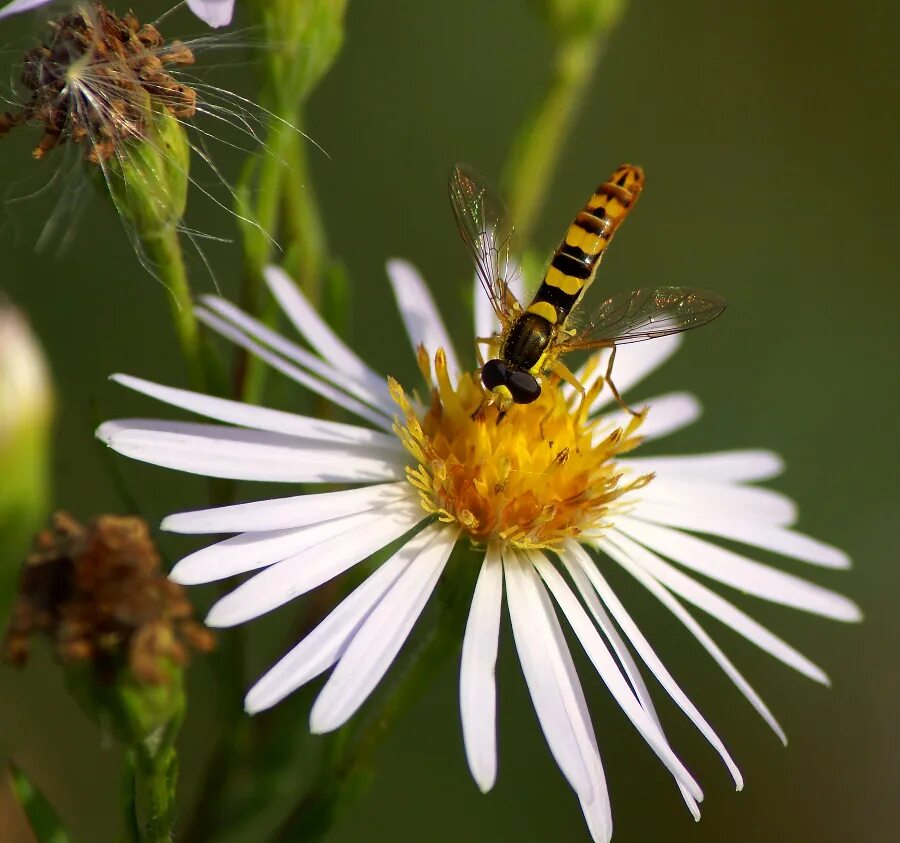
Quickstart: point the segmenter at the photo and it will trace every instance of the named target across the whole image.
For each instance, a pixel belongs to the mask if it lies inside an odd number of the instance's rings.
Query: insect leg
[[[480,346],[483,345],[490,345],[494,340],[494,338],[488,337],[475,337],[475,349],[479,368],[483,368],[485,361],[483,352]]]
[[[586,391],[584,387],[573,372],[558,358],[551,364],[551,371],[559,376],[565,382],[577,390],[580,395],[579,413],[585,410]]]
[[[609,387],[616,401],[622,408],[633,416],[637,416],[640,414],[633,410],[624,402],[612,380],[611,375],[616,355],[617,348],[613,345],[609,358],[604,379],[606,383]]]

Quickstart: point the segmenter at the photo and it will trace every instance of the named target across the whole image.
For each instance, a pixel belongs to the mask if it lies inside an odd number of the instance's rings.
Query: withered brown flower
[[[28,99],[17,113],[0,113],[0,135],[23,123],[37,123],[45,132],[32,153],[40,160],[53,148],[65,142],[86,144],[85,157],[93,163],[101,163],[113,155],[122,141],[145,139],[155,111],[164,110],[176,118],[192,118],[196,111],[196,92],[170,75],[172,66],[194,64],[193,50],[179,40],[168,44],[155,26],[141,23],[131,11],[122,18],[99,3],[82,3],[75,12],[49,23],[53,33],[47,42],[25,54],[21,80]]]
[[[209,651],[215,643],[212,634],[193,619],[193,612],[182,587],[168,580],[160,569],[160,558],[145,522],[141,518],[110,515],[97,516],[86,527],[62,511],[53,517],[51,528],[39,533],[23,570],[18,597],[3,645],[3,658],[19,666],[27,661],[32,636],[43,632],[54,641],[57,655],[64,663],[91,662],[101,679],[111,680],[126,666],[139,684],[166,684],[170,666],[187,664],[189,650]]]

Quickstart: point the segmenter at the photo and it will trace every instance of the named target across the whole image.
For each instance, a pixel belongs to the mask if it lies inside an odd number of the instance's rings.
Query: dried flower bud
[[[43,158],[50,150],[66,142],[86,145],[85,157],[93,163],[102,163],[117,154],[123,142],[145,140],[155,133],[154,126],[158,114],[164,112],[176,118],[192,117],[195,113],[196,93],[169,74],[169,67],[194,63],[193,52],[178,40],[168,45],[154,25],[142,25],[132,12],[121,18],[98,3],[81,5],[77,11],[50,23],[52,34],[46,43],[26,53],[21,78],[27,98],[20,112],[0,115],[0,135],[23,123],[35,123],[43,127],[43,135],[33,151],[34,158]]]
[[[160,558],[142,518],[100,515],[85,527],[65,512],[54,515],[51,528],[38,534],[23,572],[19,595],[3,646],[4,659],[20,666],[27,660],[31,637],[40,632],[53,639],[58,657],[65,663],[90,663],[95,677],[106,683],[118,680],[124,668],[137,685],[164,685],[171,681],[172,671],[186,664],[190,649],[209,651],[214,644],[210,632],[193,620],[192,610],[181,587],[167,579],[160,570]]]
[[[194,64],[194,52],[182,41],[167,42],[155,26],[141,23],[133,13],[120,17],[99,3],[82,3],[76,11],[50,23],[51,38],[25,55],[21,78],[25,94],[21,110],[0,115],[0,136],[22,124],[37,124],[43,133],[32,153],[39,160],[60,144],[82,144],[86,160],[98,171],[119,213],[135,229],[142,241],[159,236],[180,223],[185,211],[189,181],[190,147],[182,121],[195,117],[197,106],[196,91],[173,76],[174,69]],[[154,248],[145,244],[145,251],[153,254]]]

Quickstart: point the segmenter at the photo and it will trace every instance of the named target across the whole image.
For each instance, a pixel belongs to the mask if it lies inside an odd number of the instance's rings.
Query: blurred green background
[[[714,752],[659,693],[660,713],[677,750],[705,787],[704,819],[695,827],[667,775],[580,659],[580,663],[611,787],[617,841],[888,841],[900,823],[898,619],[900,498],[896,490],[900,287],[896,256],[900,178],[900,5],[895,2],[637,2],[613,38],[566,149],[538,230],[538,243],[549,250],[591,188],[622,160],[641,163],[649,176],[644,198],[605,262],[601,282],[612,290],[654,283],[693,285],[721,291],[730,307],[718,324],[690,336],[681,353],[631,398],[682,388],[697,393],[706,408],[702,422],[654,446],[659,453],[767,446],[785,455],[789,470],[772,484],[801,503],[800,529],[850,551],[856,568],[847,574],[779,564],[856,598],[867,616],[863,626],[845,627],[737,595],[728,595],[825,667],[834,681],[831,690],[814,686],[712,621],[705,624],[755,685],[789,732],[785,750],[697,645],[653,601],[619,578],[625,600],[676,676],[724,739],[746,776],[746,789],[736,795]],[[549,40],[524,0],[376,4],[350,1],[346,49],[313,100],[307,131],[329,154],[312,157],[332,251],[346,262],[355,281],[350,339],[375,368],[411,381],[415,371],[383,274],[385,258],[407,256],[429,279],[459,347],[466,348],[472,331],[461,291],[469,270],[451,219],[444,186],[449,164],[465,159],[496,182],[513,135],[545,75]],[[96,196],[70,212],[80,228],[64,252],[34,253],[34,242],[59,193],[19,203],[59,156],[33,164],[27,131],[0,141],[2,287],[29,315],[48,351],[59,393],[55,464],[56,504],[82,517],[123,508],[92,432],[97,420],[124,415],[166,415],[167,410],[106,383],[107,374],[121,370],[166,383],[185,383],[162,288],[141,270],[117,219]],[[588,841],[577,801],[554,766],[534,718],[507,629],[500,646],[500,779],[494,792],[482,798],[467,773],[459,731],[455,664],[451,664],[380,747],[374,786],[329,841]],[[117,837],[120,757],[70,701],[49,658],[41,656],[22,674],[0,667],[0,756],[11,755],[44,787],[81,842],[104,843]],[[118,461],[148,518],[205,503],[199,480]],[[199,663],[184,740],[185,800],[223,695]],[[238,49],[213,56],[209,80],[253,96],[252,54]],[[0,35],[9,67],[29,43],[37,24],[26,18],[3,22]],[[234,221],[210,203],[196,202],[189,222],[202,231],[233,238]],[[208,251],[225,295],[235,290],[238,246],[214,245]],[[28,841],[5,789],[0,788],[0,841]],[[294,606],[250,628],[250,636],[292,623]],[[223,143],[209,149],[232,178],[239,160]],[[199,30],[199,23],[179,12],[165,31],[182,35]],[[191,547],[185,539],[163,537],[162,548],[173,559]],[[275,401],[300,407],[283,384],[272,381]],[[214,283],[195,261],[197,287],[211,291]],[[261,645],[257,671],[278,651]],[[154,2],[136,2],[138,13],[160,8]]]

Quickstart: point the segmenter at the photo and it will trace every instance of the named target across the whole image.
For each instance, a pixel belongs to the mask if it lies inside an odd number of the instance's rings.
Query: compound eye
[[[540,386],[534,376],[526,372],[519,371],[509,372],[506,383],[514,402],[518,404],[527,404],[531,403],[539,397],[541,390]]]
[[[498,387],[506,384],[508,376],[508,370],[506,365],[499,359],[493,359],[486,362],[483,367],[481,376],[484,386],[491,391]]]

